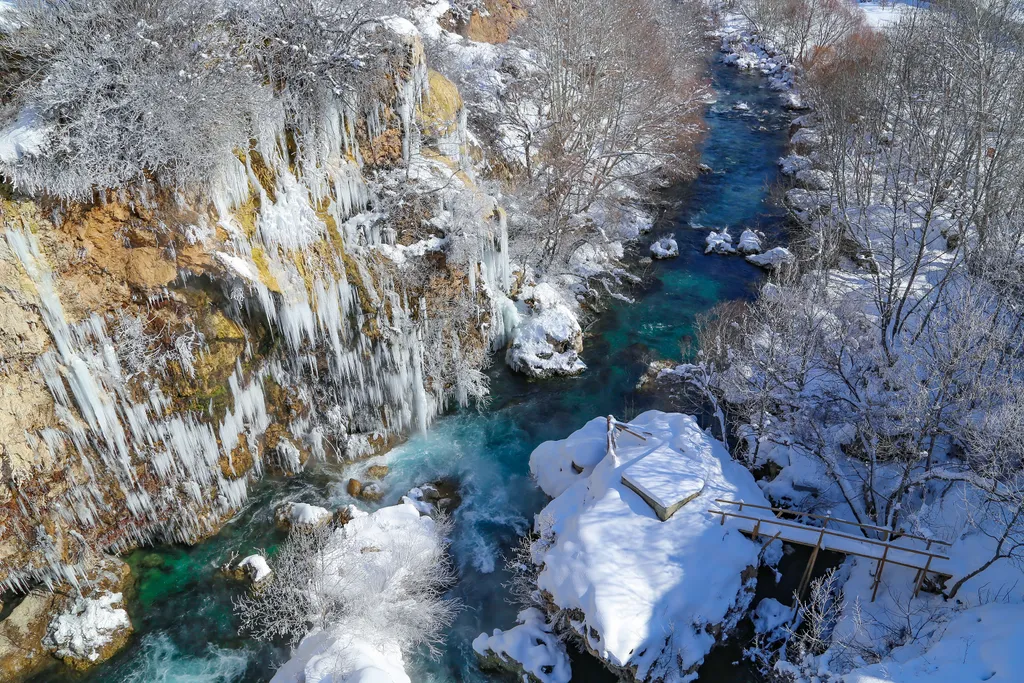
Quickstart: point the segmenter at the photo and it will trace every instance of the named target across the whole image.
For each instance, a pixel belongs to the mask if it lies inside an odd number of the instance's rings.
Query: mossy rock
[[[437,138],[444,137],[454,134],[457,130],[461,111],[463,107],[463,101],[456,85],[441,74],[433,70],[428,70],[429,91],[425,96],[418,112],[424,134]]]

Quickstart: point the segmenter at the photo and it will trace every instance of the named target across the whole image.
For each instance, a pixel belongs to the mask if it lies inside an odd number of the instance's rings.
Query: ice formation
[[[247,501],[249,464],[239,467],[237,449],[250,451],[255,474],[263,470],[261,439],[270,424],[263,381],[321,388],[334,402],[285,426],[294,438],[278,438],[275,455],[285,469],[295,472],[302,464],[300,445],[321,458],[325,453],[324,428],[333,428],[331,445],[340,457],[363,455],[392,435],[426,427],[449,400],[468,401],[467,392],[430,376],[424,357],[431,322],[424,299],[410,296],[393,269],[402,265],[383,256],[385,249],[399,250],[406,259],[454,248],[448,239],[401,249],[375,210],[375,199],[363,178],[355,123],[376,105],[340,99],[326,112],[322,138],[297,153],[290,149],[283,121],[254,140],[252,150],[224,164],[210,190],[210,207],[221,241],[214,256],[238,314],[261,316],[281,349],[269,363],[252,363],[252,348],[243,353],[228,383],[228,401],[221,418],[209,410],[182,410],[154,384],[143,398],[130,391],[105,319],[98,315],[69,322],[45,254],[32,232],[9,228],[4,237],[36,290],[40,312],[54,346],[36,364],[53,398],[61,428],[49,428],[33,438],[52,453],[68,447],[80,457],[85,476],[52,502],[56,513],[69,529],[112,527],[95,542],[113,552],[161,537],[184,542],[210,532],[217,522]],[[415,118],[427,85],[427,68],[416,26],[394,17],[384,22],[405,54],[392,79],[405,163],[400,180],[431,188],[442,229],[452,229],[453,206],[462,196],[480,194],[464,173],[453,181],[449,161],[430,160],[421,146]],[[495,199],[484,198],[485,210],[456,238],[465,249],[470,290],[480,293],[478,323],[485,341],[505,344],[519,316],[506,296],[511,280],[506,219]],[[9,526],[28,546],[52,548],[44,562],[5,568],[4,588],[22,588],[34,581],[77,583],[85,573],[86,554],[68,563],[59,543],[36,544],[34,526]],[[3,154],[32,151],[31,121],[19,119],[19,130],[4,132]],[[117,525],[109,525],[113,499],[128,512]],[[463,113],[451,141],[462,143],[466,135]],[[384,132],[372,114],[367,121],[373,135]]]

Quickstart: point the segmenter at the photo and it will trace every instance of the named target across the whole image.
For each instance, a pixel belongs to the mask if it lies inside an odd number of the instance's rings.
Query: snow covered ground
[[[635,670],[635,680],[674,683],[693,680],[695,670],[715,643],[726,637],[744,612],[751,597],[760,546],[728,526],[722,526],[708,511],[717,497],[763,504],[767,503],[751,474],[729,456],[723,445],[702,431],[691,416],[649,410],[627,424],[630,432],[618,431],[614,451],[606,453],[607,418],[595,418],[564,440],[542,443],[530,457],[531,470],[543,490],[555,499],[537,516],[536,531],[541,535],[532,548],[534,561],[541,567],[536,586],[550,597],[550,610],[563,610],[575,632],[591,651],[617,671]],[[624,483],[622,474],[646,458],[660,458],[662,475],[704,480],[699,495],[662,522],[645,499]]]

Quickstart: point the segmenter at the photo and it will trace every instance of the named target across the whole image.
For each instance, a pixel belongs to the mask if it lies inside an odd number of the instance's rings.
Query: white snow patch
[[[784,247],[775,247],[762,254],[752,254],[745,257],[747,261],[757,266],[771,270],[777,269],[785,264],[792,263],[795,259],[794,254]]]
[[[254,583],[259,583],[271,575],[271,570],[266,560],[262,555],[254,554],[244,558],[238,563],[237,567],[244,570]]]
[[[25,156],[37,156],[45,150],[47,143],[48,129],[41,125],[35,113],[27,110],[21,112],[15,122],[0,132],[0,162],[12,165]],[[6,5],[0,3],[0,31],[3,31],[5,9]]]
[[[741,235],[738,246],[738,251],[745,254],[754,254],[759,253],[762,249],[762,235],[750,229],[745,229]]]
[[[711,231],[706,238],[706,245],[705,254],[713,253],[724,254],[734,254],[736,250],[732,243],[734,238],[729,234],[728,228],[724,228],[719,232]]]

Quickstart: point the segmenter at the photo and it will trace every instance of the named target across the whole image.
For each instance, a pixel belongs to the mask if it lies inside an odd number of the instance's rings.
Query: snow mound
[[[804,225],[809,225],[815,215],[830,207],[832,202],[829,192],[825,191],[810,190],[801,188],[795,188],[785,192],[784,201],[785,205],[791,210],[798,221]]]
[[[821,145],[821,137],[819,132],[814,129],[805,127],[797,131],[792,137],[790,141],[792,145],[808,148],[813,148]]]
[[[804,169],[796,172],[795,177],[797,181],[805,187],[812,190],[826,190],[831,186],[829,177],[824,171],[813,169]]]
[[[103,649],[123,632],[132,627],[127,613],[124,609],[113,606],[122,601],[122,593],[107,593],[95,598],[78,598],[71,606],[70,611],[58,615],[50,624],[43,644],[60,658],[94,662],[101,658]]]
[[[472,643],[474,651],[485,661],[495,656],[502,667],[524,674],[523,679],[527,680],[528,675],[543,683],[569,683],[571,676],[570,662],[563,642],[555,636],[542,611],[536,608],[529,608],[520,612],[517,619],[519,625],[507,631],[495,628],[492,635],[480,634]]]
[[[713,253],[724,254],[734,254],[736,250],[732,243],[733,239],[729,233],[728,228],[724,228],[719,232],[711,231],[706,238],[706,245],[705,254]]]
[[[1024,650],[1020,646],[1024,633],[1024,606],[1017,604],[997,604],[993,603],[964,611],[956,617],[925,646],[912,645],[902,649],[911,650],[895,661],[888,661],[858,669],[843,677],[844,683],[937,683],[946,681],[960,683],[987,681],[989,683],[1015,683],[1020,680],[1024,669]]]
[[[258,583],[269,577],[272,572],[266,560],[262,555],[254,554],[244,558],[238,563],[237,568],[244,570],[253,583]]]
[[[49,130],[41,125],[36,115],[30,111],[22,111],[16,121],[7,128],[0,132],[0,163],[13,164],[26,156],[37,156],[43,152],[47,145]],[[0,32],[3,32],[3,21],[4,5],[0,3]]]
[[[526,302],[521,311],[521,318],[513,333],[506,355],[506,363],[515,371],[537,378],[545,378],[557,375],[572,376],[580,373],[587,368],[578,355],[582,348],[582,329],[575,314],[565,302],[560,293],[547,282],[523,289],[522,302]]]
[[[751,263],[760,267],[772,270],[778,269],[784,265],[795,261],[795,257],[789,250],[784,247],[775,247],[762,254],[752,254],[747,256],[746,260]]]
[[[762,249],[762,241],[763,235],[756,232],[750,229],[745,229],[741,235],[738,246],[738,251],[745,254],[754,254],[759,253]]]
[[[660,239],[650,245],[650,252],[652,257],[656,259],[665,259],[677,257],[679,253],[678,245],[673,236],[668,236]]]
[[[538,516],[539,539],[533,546],[534,560],[542,566],[537,587],[548,593],[559,608],[581,610],[584,620],[572,624],[583,643],[617,672],[636,666],[635,680],[677,683],[694,680],[695,670],[715,643],[733,628],[751,600],[759,546],[708,513],[717,497],[764,505],[768,503],[749,472],[731,458],[722,445],[700,429],[694,417],[648,410],[627,426],[645,439],[620,431],[614,453],[606,455],[607,418],[596,418],[564,440],[541,444],[530,457],[531,470],[542,489],[555,498]],[[663,522],[641,497],[622,482],[623,472],[641,460],[652,455],[677,464],[682,477],[698,472],[705,485],[698,495]]]

